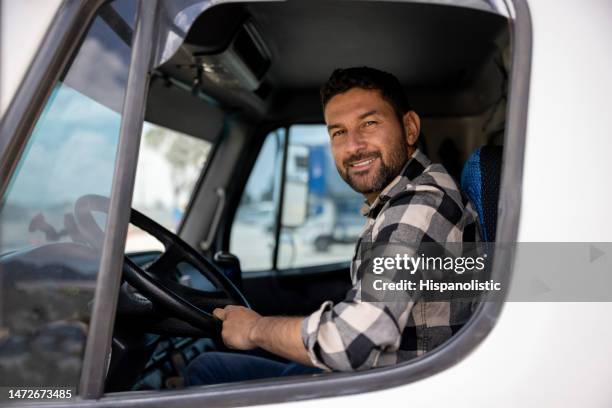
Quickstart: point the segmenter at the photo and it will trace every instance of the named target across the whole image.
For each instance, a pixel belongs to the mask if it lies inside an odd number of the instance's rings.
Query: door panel
[[[318,309],[324,301],[331,300],[335,303],[343,300],[351,285],[348,267],[334,266],[328,269],[314,269],[310,271],[303,270],[289,271],[281,271],[248,275],[243,278],[243,291],[254,310],[263,315],[289,315],[302,316],[307,315]]]

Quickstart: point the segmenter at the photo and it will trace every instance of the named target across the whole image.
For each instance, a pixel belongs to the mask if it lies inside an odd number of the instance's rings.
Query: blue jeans
[[[185,386],[204,385],[277,377],[305,374],[314,374],[324,372],[321,369],[307,366],[296,363],[284,363],[252,355],[221,352],[205,352],[189,364],[185,378]]]

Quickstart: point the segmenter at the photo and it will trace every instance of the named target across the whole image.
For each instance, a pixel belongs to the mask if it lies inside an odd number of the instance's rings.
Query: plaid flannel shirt
[[[461,193],[454,181],[441,164],[434,164],[417,149],[398,176],[388,185],[371,205],[365,204],[361,211],[366,218],[366,223],[357,244],[351,267],[352,288],[347,294],[345,300],[335,305],[329,300],[303,321],[301,331],[303,341],[313,365],[327,370],[352,371],[393,364],[411,359],[433,349],[448,339],[465,323],[472,313],[474,305],[463,301],[429,301],[417,296],[406,295],[405,301],[381,302],[363,302],[360,296],[360,283],[363,272],[359,273],[362,242],[418,245],[422,242],[455,243],[480,241],[480,235],[476,211]]]

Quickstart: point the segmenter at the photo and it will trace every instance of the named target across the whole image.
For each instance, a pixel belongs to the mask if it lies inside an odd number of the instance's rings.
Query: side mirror
[[[288,150],[286,173],[284,191],[284,196],[282,216],[282,225],[288,227],[299,227],[305,223],[308,213],[308,201],[310,185],[310,151],[308,146],[298,145],[289,145]]]

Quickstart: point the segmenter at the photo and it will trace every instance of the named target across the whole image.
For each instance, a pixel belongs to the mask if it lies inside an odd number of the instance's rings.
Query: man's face
[[[398,175],[411,153],[408,141],[410,137],[405,126],[410,127],[410,115],[406,114],[404,122],[400,121],[391,104],[386,101],[378,90],[368,90],[360,88],[354,88],[333,97],[327,103],[324,114],[330,137],[332,153],[338,170],[342,178],[355,190],[365,195],[370,202]]]

